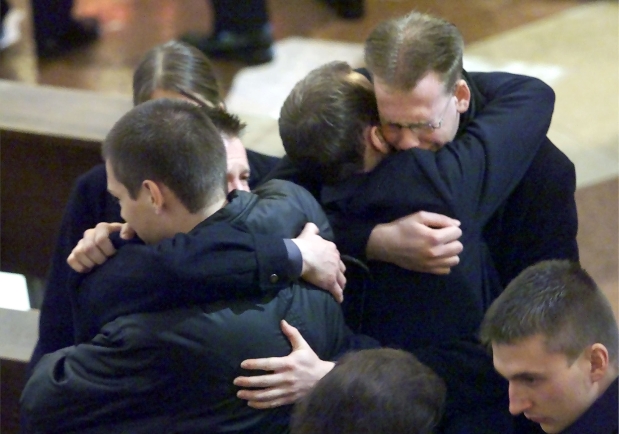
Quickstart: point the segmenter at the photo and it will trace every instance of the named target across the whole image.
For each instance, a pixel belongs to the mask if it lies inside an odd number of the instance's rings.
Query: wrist
[[[378,260],[386,262],[389,262],[389,252],[386,247],[387,243],[386,241],[391,235],[390,224],[379,224],[372,229],[366,248],[366,258],[369,260]]]
[[[318,381],[331,371],[334,368],[335,364],[334,362],[320,360],[316,371],[316,381]]]

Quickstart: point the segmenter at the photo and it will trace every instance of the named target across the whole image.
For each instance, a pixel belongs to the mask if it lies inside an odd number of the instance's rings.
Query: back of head
[[[378,123],[378,113],[374,93],[370,86],[363,86],[358,82],[350,79],[351,68],[346,62],[331,62],[313,70],[306,77],[296,84],[282,106],[279,121],[279,130],[285,150],[293,163],[304,170],[315,171],[324,183],[334,183],[362,170],[364,153],[363,134],[364,127]]]
[[[228,112],[223,106],[219,105],[213,106],[201,95],[188,89],[178,87],[177,92],[183,97],[193,102],[197,105],[201,107],[204,112],[209,118],[222,135],[229,137],[238,137],[246,126],[246,124],[240,120],[238,116]]]
[[[365,43],[365,63],[372,74],[386,85],[395,90],[406,91],[412,90],[420,80],[429,72],[436,72],[443,80],[447,89],[452,88],[461,76],[463,60],[464,41],[458,29],[452,24],[440,18],[414,11],[405,16],[388,20],[381,23],[371,32]]]
[[[514,279],[488,309],[481,327],[481,340],[486,344],[511,344],[536,335],[541,335],[545,338],[547,349],[552,352],[564,353],[570,361],[576,359],[585,348],[596,343],[601,343],[608,349],[610,361],[616,366],[617,360],[619,333],[616,320],[609,302],[590,276],[578,263],[562,260],[540,262],[527,268]]]
[[[178,92],[179,88],[198,94],[214,107],[223,103],[216,77],[211,62],[201,51],[190,45],[179,41],[170,41],[153,48],[144,55],[134,73],[133,80],[133,99],[134,105],[150,100],[156,90],[172,92]]]
[[[400,350],[383,348],[381,349],[364,350],[346,355],[314,388],[295,408],[291,428],[292,434],[376,434],[380,433],[399,434],[430,434],[441,417],[446,391],[444,383],[432,370],[421,363],[411,354]]]
[[[103,142],[102,149],[103,158],[110,163],[116,179],[126,187],[132,198],[136,198],[143,181],[148,179],[165,184],[179,199],[190,212],[195,213],[226,195],[226,152],[219,132],[203,109],[187,101],[162,98],[146,102],[135,107],[121,118],[113,127]]]

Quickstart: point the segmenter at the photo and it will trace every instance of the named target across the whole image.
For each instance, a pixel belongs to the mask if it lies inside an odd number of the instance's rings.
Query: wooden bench
[[[128,96],[104,95],[94,92],[31,85],[0,79],[0,270],[18,273],[43,279],[47,272],[66,202],[76,178],[101,161],[100,144],[111,127],[133,104]],[[19,398],[25,382],[27,365],[38,337],[38,310],[24,312],[0,309],[0,433],[19,433]]]
[[[90,91],[31,85],[13,81],[0,80],[0,202],[1,206],[0,237],[0,270],[18,273],[43,279],[47,272],[64,209],[73,184],[77,177],[101,162],[100,145],[106,134],[117,120],[133,106],[129,96],[108,95]],[[248,126],[243,136],[245,146],[263,153],[279,156],[284,155],[276,119],[242,115]]]
[[[101,161],[100,144],[111,127],[133,104],[128,96],[107,95],[94,92],[44,86],[35,86],[12,81],[0,80],[0,198],[1,210],[0,233],[0,270],[44,278],[47,272],[64,208],[74,182],[77,177]]]
[[[26,380],[26,369],[38,336],[38,321],[39,315],[37,310],[25,311],[0,309],[0,432],[7,434],[19,433],[19,399]]]

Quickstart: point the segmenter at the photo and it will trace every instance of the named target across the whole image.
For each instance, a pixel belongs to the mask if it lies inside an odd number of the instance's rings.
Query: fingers
[[[291,344],[293,351],[305,348],[309,348],[309,346],[298,330],[298,329],[290,325],[286,320],[282,320],[280,325],[283,333],[289,340]]]
[[[423,271],[434,274],[450,274],[451,268],[459,264],[460,260],[458,254],[462,249],[462,245],[458,242],[454,242],[455,246],[451,249],[447,248],[443,255],[428,260]]]
[[[429,260],[434,260],[450,258],[454,257],[460,254],[463,250],[463,246],[461,242],[457,241],[453,241],[446,244],[437,245],[428,249],[427,256]]]
[[[277,398],[262,400],[248,400],[248,406],[257,409],[266,409],[278,407],[284,405],[290,405],[296,403],[295,394],[288,393],[290,394],[283,394]]]
[[[94,235],[92,239],[94,246],[90,245],[91,238],[87,237],[85,232],[84,239],[89,252],[92,251],[95,255],[95,249],[99,252],[104,255],[101,262],[96,262],[99,264],[104,262],[106,258],[113,255],[116,250],[109,238],[110,234],[113,232],[121,231],[124,225],[120,223],[98,223],[94,230]]]
[[[248,359],[244,360],[241,364],[241,368],[249,370],[275,371],[279,371],[287,369],[290,369],[290,363],[288,363],[289,359],[288,360],[289,355],[284,357],[275,357],[256,359]],[[300,338],[304,341],[302,337]]]
[[[317,226],[314,223],[308,222],[304,227],[300,235],[299,234],[299,238],[303,238],[305,236],[317,235],[319,234],[319,230]]]
[[[431,228],[427,230],[431,231],[430,236],[432,240],[435,245],[441,245],[453,242],[458,240],[462,236],[462,231],[459,227],[455,226],[449,226],[447,227],[437,229]]]
[[[264,389],[253,391],[244,390],[237,393],[237,397],[248,400],[247,405],[253,408],[260,409],[266,409],[273,408],[284,405],[294,404],[296,400],[296,395],[291,391],[287,389],[272,388],[270,389]],[[242,395],[241,392],[245,392]]]
[[[430,227],[437,228],[442,228],[452,226],[460,226],[460,221],[457,220],[444,215],[425,211],[421,211],[411,215],[414,216],[418,222]]]
[[[345,264],[340,259],[339,264],[339,272],[338,272],[336,277],[338,285],[341,287],[342,291],[344,290],[346,285],[347,281],[345,276],[346,268]]]
[[[247,400],[250,407],[261,409],[273,408],[281,405],[294,404],[296,396],[290,386],[284,375],[280,374],[269,375],[253,377],[238,377],[234,380],[234,384],[240,387],[250,387],[259,389],[242,389],[237,392],[236,396],[241,399]]]
[[[279,373],[274,373],[272,374],[253,376],[248,377],[244,376],[236,377],[232,383],[236,386],[246,388],[260,388],[262,389],[276,386],[280,386],[287,383],[285,374]],[[241,397],[244,399],[251,399],[256,394],[248,395],[247,393],[243,393]],[[258,392],[257,390],[252,392]]]
[[[89,271],[97,264],[88,257],[76,254],[76,250],[79,250],[83,248],[83,240],[80,240],[76,246],[67,259],[67,263],[71,268],[77,272],[84,273]]]
[[[77,272],[88,272],[95,266],[104,263],[108,257],[114,255],[116,250],[109,238],[110,233],[121,230],[123,225],[120,223],[99,223],[95,228],[84,231],[84,237],[80,240],[67,259],[67,264]]]
[[[333,296],[337,302],[341,304],[344,300],[344,292],[341,286],[337,285],[336,285],[329,291]]]
[[[124,223],[122,226],[121,232],[120,233],[120,237],[125,240],[128,240],[134,238],[136,234],[135,230],[131,227],[130,227],[128,223]]]
[[[344,299],[344,291],[347,281],[344,273],[340,271],[336,277],[336,282],[331,291],[330,291],[338,303],[342,303]]]
[[[236,396],[241,399],[247,400],[250,407],[261,409],[277,407],[281,405],[292,404],[295,400],[295,396],[291,384],[286,375],[279,373],[249,377],[236,377],[233,382],[235,386],[245,388],[238,391]]]

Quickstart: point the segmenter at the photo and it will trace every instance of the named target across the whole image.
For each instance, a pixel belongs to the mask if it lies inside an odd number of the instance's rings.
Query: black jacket
[[[576,238],[578,226],[575,198],[576,176],[574,163],[546,137],[534,157],[528,169],[509,197],[501,205],[483,230],[502,286],[506,285],[525,268],[542,260],[555,259],[566,259],[578,261],[579,255]],[[458,142],[469,126],[493,99],[487,88],[493,74],[464,74],[472,93],[469,110],[461,115],[460,124],[454,144]],[[287,179],[305,186],[319,201],[322,184],[313,172],[304,171],[294,166],[288,157],[284,156],[280,162],[265,179]],[[361,222],[348,221],[344,224],[348,228],[343,237],[338,236],[338,246],[342,252],[360,258],[364,258],[367,242],[373,227]],[[360,69],[367,77],[371,79],[367,70]],[[509,112],[502,115],[509,116]]]
[[[563,434],[617,434],[619,431],[619,413],[618,415],[619,401],[618,397],[619,391],[619,383],[616,378],[603,394],[594,402],[590,408],[575,421],[572,425],[560,433]]]
[[[35,366],[43,355],[73,344],[75,332],[71,312],[71,280],[76,277],[65,261],[85,231],[100,222],[121,222],[120,208],[117,202],[107,191],[107,181],[105,168],[102,164],[95,167],[77,179],[68,201],[59,231],[58,239],[51,262],[40,315],[39,338],[31,358],[30,369]],[[257,240],[241,232],[221,225],[220,229],[214,228],[204,229],[212,232],[206,240],[210,243],[212,262],[204,266],[216,265],[221,268],[208,268],[213,275],[219,272],[224,272],[219,281],[213,281],[213,286],[218,285],[230,275],[230,286],[237,285],[238,289],[255,287],[256,275],[260,279],[261,285],[266,289],[278,287],[287,284],[285,267],[287,255],[283,241],[268,236],[263,240]],[[257,185],[279,159],[247,150],[251,170],[250,187]],[[233,242],[239,250],[233,251],[218,251],[216,246],[225,241]],[[270,278],[273,273],[283,278],[274,285]],[[246,272],[249,267],[254,267],[254,273]],[[205,245],[204,250],[210,249]]]
[[[382,344],[407,349],[442,376],[448,387],[446,413],[441,432],[512,433],[507,400],[507,385],[494,371],[491,359],[475,338],[485,309],[502,289],[501,274],[496,272],[492,252],[484,238],[484,230],[488,225],[507,224],[502,218],[513,217],[501,209],[548,141],[546,137],[554,105],[554,95],[551,89],[536,79],[503,73],[477,74],[470,77],[474,103],[461,119],[461,130],[456,139],[437,153],[415,149],[394,154],[385,159],[370,173],[356,176],[340,185],[322,188],[322,203],[331,218],[340,251],[361,257],[372,227],[421,210],[436,212],[459,219],[462,224],[464,250],[460,256],[461,262],[449,275],[441,276],[407,271],[392,264],[376,261],[368,263],[372,278],[359,298],[355,287],[349,288],[345,302],[347,320],[354,318],[358,330],[379,340]],[[296,174],[299,180],[312,174]],[[509,232],[500,236],[511,237]]]
[[[287,432],[290,407],[281,407],[271,410],[254,410],[236,396],[237,388],[231,383],[236,376],[256,374],[241,370],[240,362],[248,358],[277,357],[289,354],[291,347],[279,328],[282,318],[297,327],[322,360],[333,359],[345,349],[351,337],[340,308],[330,294],[302,283],[295,283],[280,291],[267,291],[258,296],[150,313],[137,313],[118,317],[105,325],[92,341],[57,351],[42,358],[27,384],[22,396],[22,408],[31,432],[61,432],[194,433],[217,432],[270,433]],[[202,229],[224,222],[240,225],[259,232],[271,232],[284,237],[296,232],[310,219],[328,234],[326,218],[309,193],[294,185],[276,181],[261,190],[262,199],[251,193],[238,192],[230,195],[230,203],[187,234],[187,238],[199,237]],[[138,260],[128,263],[121,247],[117,255],[92,273],[80,286],[82,306],[92,317],[105,310],[95,305],[106,301],[105,290],[101,290],[101,282],[117,283],[123,289],[123,277],[117,279],[116,270],[129,268],[141,273],[153,265],[139,260],[141,249],[131,252]],[[185,291],[182,272],[170,290]],[[147,293],[153,280],[145,279],[142,290]],[[176,259],[183,261],[186,252],[179,248]],[[151,246],[139,246],[148,251]]]

